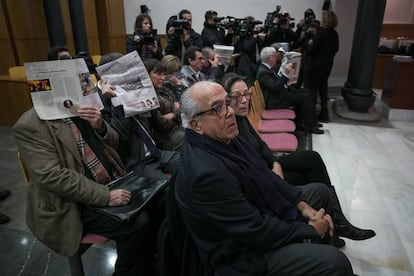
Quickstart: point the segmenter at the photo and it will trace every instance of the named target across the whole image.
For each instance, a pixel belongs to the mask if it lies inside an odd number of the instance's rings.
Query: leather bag
[[[131,200],[127,205],[119,206],[93,207],[89,206],[89,207],[122,223],[127,223],[141,212],[148,202],[156,195],[162,192],[168,184],[168,180],[164,180],[141,177],[137,176],[134,172],[130,172],[125,175],[107,184],[110,190],[121,189],[127,190],[131,192]]]

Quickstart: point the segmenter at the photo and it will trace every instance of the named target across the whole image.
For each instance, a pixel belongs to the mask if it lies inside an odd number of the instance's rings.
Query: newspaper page
[[[115,60],[98,67],[96,69],[102,80],[108,81],[112,85],[114,86],[119,102],[123,105],[125,117],[129,117],[141,113],[158,108],[159,106],[157,95],[150,78],[142,61],[137,52],[133,51]]]
[[[282,65],[280,66],[278,74],[281,76],[285,66],[290,63],[292,64],[292,69],[289,75],[288,74],[289,80],[287,83],[289,85],[295,84],[297,82],[300,70],[301,60],[301,54],[302,53],[290,51],[292,52],[286,52],[284,55],[284,60],[282,61]]]
[[[234,50],[234,46],[220,45],[213,45],[214,51],[216,53],[221,57],[221,61],[224,66],[224,71],[226,72],[230,64]]]
[[[92,105],[102,109],[103,105],[92,81],[84,59],[74,59],[72,60],[62,60],[50,61],[32,62],[24,64],[27,76],[28,84],[34,108],[40,119],[45,120],[53,120],[73,117],[77,116],[77,110],[81,104],[85,104]]]

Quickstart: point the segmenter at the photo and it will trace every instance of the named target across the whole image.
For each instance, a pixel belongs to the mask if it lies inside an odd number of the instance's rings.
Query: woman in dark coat
[[[321,106],[320,112],[317,118],[320,121],[325,122],[329,122],[329,115],[327,107],[328,97],[328,80],[333,64],[335,54],[338,52],[339,46],[339,41],[338,34],[335,29],[338,23],[337,15],[332,11],[324,11],[322,15],[321,24],[321,29],[317,31],[313,39],[309,40],[306,55],[306,63],[304,69],[304,78],[305,88],[311,89],[315,104],[316,102],[318,91],[320,96]]]

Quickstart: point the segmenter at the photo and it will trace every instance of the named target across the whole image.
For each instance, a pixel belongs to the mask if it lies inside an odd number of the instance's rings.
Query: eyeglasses
[[[194,118],[198,116],[200,116],[209,112],[214,111],[217,117],[222,118],[222,117],[226,117],[228,113],[228,108],[230,104],[230,100],[227,100],[226,102],[222,104],[204,111],[202,111],[198,113],[193,116]]]
[[[240,104],[242,101],[243,97],[247,98],[246,99],[246,100],[250,100],[252,92],[248,91],[247,92],[243,94],[239,93],[235,95],[231,96],[229,96],[231,106],[233,104]]]

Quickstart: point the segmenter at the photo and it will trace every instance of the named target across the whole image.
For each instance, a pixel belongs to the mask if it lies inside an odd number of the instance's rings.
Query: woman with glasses
[[[373,230],[368,230],[360,229],[352,225],[345,217],[341,209],[339,201],[334,188],[331,183],[326,167],[320,155],[314,151],[303,151],[293,152],[288,155],[283,155],[278,157],[274,156],[272,151],[258,135],[247,119],[251,94],[246,81],[243,77],[233,73],[229,73],[224,76],[222,83],[229,96],[229,102],[231,107],[235,112],[239,133],[261,156],[268,166],[275,173],[292,185],[297,186],[304,185],[314,182],[324,183],[329,187],[330,199],[332,206],[334,223],[337,235],[355,240],[362,240],[370,238],[376,235]],[[337,237],[332,243],[337,247],[343,247],[346,243]]]

